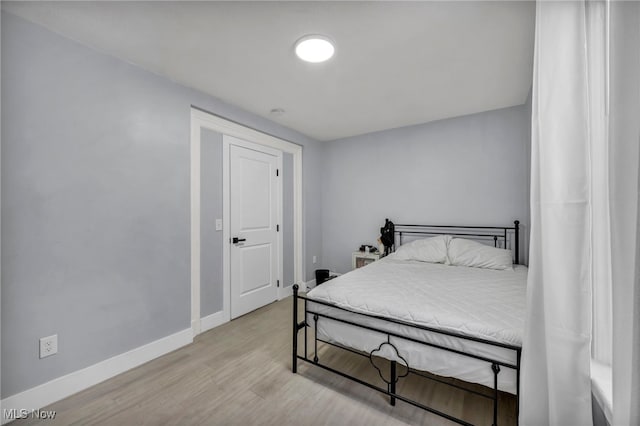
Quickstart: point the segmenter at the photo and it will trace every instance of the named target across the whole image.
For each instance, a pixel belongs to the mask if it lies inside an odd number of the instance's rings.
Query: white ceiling
[[[534,2],[236,2],[3,2],[3,9],[83,43],[299,131],[318,140],[328,140],[523,104],[531,87],[533,54]],[[336,41],[336,55],[324,64],[303,63],[295,57],[293,44],[301,35],[322,33]],[[277,118],[269,115],[273,108],[282,108],[286,112]]]

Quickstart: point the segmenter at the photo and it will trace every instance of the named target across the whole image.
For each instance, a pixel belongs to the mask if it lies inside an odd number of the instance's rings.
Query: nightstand
[[[380,253],[368,253],[360,251],[352,252],[352,268],[355,269],[365,266],[380,259],[381,256]]]

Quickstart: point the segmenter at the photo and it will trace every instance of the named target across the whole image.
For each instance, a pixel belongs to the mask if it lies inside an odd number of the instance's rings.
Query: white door
[[[278,166],[281,159],[276,152],[264,152],[260,146],[253,149],[232,144],[229,148],[230,162],[230,272],[231,294],[231,318],[235,318],[277,300],[279,269],[278,219],[279,213],[279,186]]]

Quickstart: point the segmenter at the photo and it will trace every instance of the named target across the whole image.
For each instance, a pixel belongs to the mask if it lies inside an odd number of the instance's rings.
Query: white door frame
[[[232,136],[293,155],[294,258],[294,281],[304,288],[303,270],[302,201],[302,147],[298,145],[244,126],[196,108],[191,107],[191,128],[190,149],[191,175],[190,180],[191,214],[191,325],[194,335],[230,321],[230,290],[229,245],[224,243],[223,250],[223,310],[212,315],[205,325],[201,324],[200,295],[201,282],[200,267],[200,214],[201,202],[200,198],[201,174],[200,159],[201,143],[201,128],[206,128],[228,136]],[[223,136],[223,241],[228,241],[230,236],[229,221],[229,205],[228,182],[229,165],[228,146]],[[291,295],[291,286],[285,289],[283,281],[278,291],[278,299]],[[282,231],[279,236],[282,251]]]

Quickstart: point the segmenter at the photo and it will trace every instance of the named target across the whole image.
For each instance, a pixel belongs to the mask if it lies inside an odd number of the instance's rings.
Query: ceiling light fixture
[[[284,115],[285,111],[284,109],[280,108],[274,108],[270,110],[270,115],[274,117],[279,117],[283,115]]]
[[[335,51],[333,43],[328,37],[320,35],[307,35],[298,40],[295,45],[295,51],[297,56],[306,62],[317,63],[326,61],[332,57]]]

